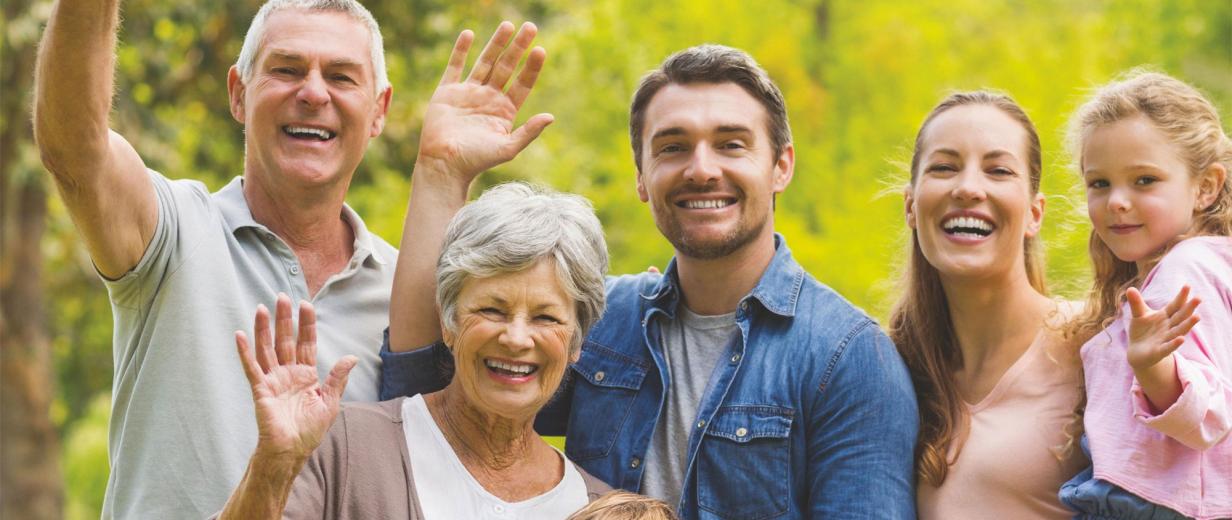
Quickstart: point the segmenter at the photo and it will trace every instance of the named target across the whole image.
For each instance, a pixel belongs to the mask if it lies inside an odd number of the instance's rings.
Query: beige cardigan
[[[377,403],[346,403],[319,447],[307,462],[295,480],[283,515],[283,519],[334,519],[339,520],[389,518],[423,520],[423,515],[417,497],[402,421],[403,397]],[[584,481],[590,502],[611,490],[609,486],[577,467]],[[396,446],[400,457],[392,457],[392,449]]]

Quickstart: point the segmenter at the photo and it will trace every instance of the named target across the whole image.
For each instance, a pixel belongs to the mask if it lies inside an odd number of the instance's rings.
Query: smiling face
[[[930,264],[938,270],[943,278],[990,278],[1025,271],[1024,240],[1035,235],[1040,228],[1044,204],[1042,195],[1032,193],[1028,163],[1028,133],[1020,123],[998,108],[985,104],[968,104],[948,109],[931,120],[923,131],[915,180],[905,193],[907,223],[915,230],[921,250]]]
[[[1088,213],[1095,232],[1119,259],[1126,262],[1137,262],[1148,260],[1171,240],[1190,230],[1199,193],[1198,183],[1194,181],[1181,157],[1180,151],[1152,123],[1142,116],[1135,116],[1096,128],[1084,141],[1082,151],[1083,176],[1086,187]]]
[[[259,48],[251,77],[244,81],[233,66],[228,79],[233,117],[245,126],[245,177],[265,185],[271,193],[290,193],[296,185],[346,184],[361,160],[369,140],[381,133],[390,95],[390,89],[377,94],[370,48],[372,39],[366,26],[343,13],[287,9],[272,13],[268,18],[264,39]]]
[[[773,241],[773,196],[785,189],[792,176],[794,151],[789,143],[777,158],[767,130],[767,113],[760,103],[736,83],[669,84],[656,93],[647,107],[642,142],[641,172],[636,179],[640,199],[650,204],[658,228],[680,255],[700,259],[712,259],[724,257],[755,241]]]
[[[452,349],[455,360],[455,375],[451,385],[457,385],[470,406],[486,414],[516,419],[532,419],[556,392],[574,353],[569,352],[570,340],[575,329],[575,305],[558,281],[554,261],[542,260],[523,271],[501,274],[486,278],[471,278],[464,283],[456,301],[456,333],[445,329],[444,340]]]

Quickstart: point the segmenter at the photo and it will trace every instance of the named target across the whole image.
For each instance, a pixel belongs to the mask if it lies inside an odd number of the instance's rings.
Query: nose
[[[952,196],[959,200],[977,202],[986,199],[986,193],[983,185],[984,179],[982,173],[968,168],[958,174],[955,178],[955,185],[952,191]]]
[[[1108,196],[1108,209],[1114,212],[1125,212],[1129,210],[1131,206],[1129,198],[1123,189],[1111,189]]]
[[[509,321],[499,338],[500,341],[503,345],[512,350],[521,350],[533,348],[534,344],[530,327],[524,318],[519,317]]]
[[[311,108],[317,108],[326,104],[329,100],[329,94],[326,82],[319,71],[312,71],[307,74],[297,94],[296,98],[298,102]]]
[[[721,175],[721,169],[714,151],[708,146],[699,144],[694,149],[685,172],[685,178],[688,182],[703,185],[708,183],[717,181]]]

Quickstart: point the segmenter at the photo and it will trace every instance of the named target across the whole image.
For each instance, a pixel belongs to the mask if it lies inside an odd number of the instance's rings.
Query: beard
[[[674,214],[675,206],[663,207],[652,204],[653,215],[657,226],[663,236],[672,244],[678,255],[701,260],[711,260],[725,257],[739,250],[756,239],[767,224],[768,212],[758,213],[759,218],[752,217],[748,211],[747,200],[741,192],[737,200],[741,210],[735,226],[721,232],[716,236],[697,236],[701,233],[691,233],[685,229],[677,215]],[[712,190],[692,189],[696,193],[704,193]]]

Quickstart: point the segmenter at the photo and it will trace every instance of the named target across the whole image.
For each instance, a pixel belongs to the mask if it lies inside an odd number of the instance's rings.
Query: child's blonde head
[[[667,504],[659,500],[625,491],[614,491],[604,495],[580,510],[569,516],[567,520],[678,520],[678,518]]]

